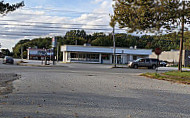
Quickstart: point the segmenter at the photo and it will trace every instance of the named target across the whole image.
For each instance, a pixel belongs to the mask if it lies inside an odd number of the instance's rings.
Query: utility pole
[[[57,42],[56,37],[54,37],[52,38],[52,42],[53,54],[53,65],[55,65],[55,50]]]
[[[55,47],[53,47],[53,65],[55,65]]]
[[[75,45],[78,45],[78,40],[76,38],[75,43]]]
[[[57,63],[59,60],[59,42],[57,42]]]
[[[23,60],[23,46],[21,44],[21,63]]]
[[[182,17],[182,36],[180,40],[180,53],[179,58],[178,71],[182,72],[182,61],[183,49],[183,45],[184,31],[184,25],[185,21],[184,16],[185,2],[186,1],[182,1],[183,3]]]
[[[114,63],[114,67],[116,67],[116,51],[115,38],[115,24],[113,27],[113,54],[114,58],[113,63]]]

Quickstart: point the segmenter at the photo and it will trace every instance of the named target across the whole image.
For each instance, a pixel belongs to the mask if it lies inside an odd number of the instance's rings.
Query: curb
[[[41,67],[65,67],[67,66],[55,65],[40,65],[28,64],[18,64],[16,65],[24,66],[28,66]]]

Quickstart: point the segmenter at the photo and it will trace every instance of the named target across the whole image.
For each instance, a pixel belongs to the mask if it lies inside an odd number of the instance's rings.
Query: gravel
[[[10,73],[0,73],[0,95],[4,95],[12,92],[13,91],[13,87],[12,82],[20,77],[16,74]]]

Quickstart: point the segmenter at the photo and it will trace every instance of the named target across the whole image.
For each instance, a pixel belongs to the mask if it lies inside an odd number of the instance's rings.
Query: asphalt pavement
[[[190,118],[190,86],[188,85],[173,83],[166,81],[151,79],[139,76],[140,73],[149,72],[155,72],[155,70],[147,69],[112,68],[112,65],[90,64],[66,64],[60,63],[61,66],[36,66],[6,65],[2,65],[0,62],[0,73],[14,73],[20,75],[21,78],[13,82],[14,88],[12,94],[2,95],[0,97],[0,117],[3,118],[72,118],[143,118]],[[161,71],[167,71],[167,68],[161,68]]]

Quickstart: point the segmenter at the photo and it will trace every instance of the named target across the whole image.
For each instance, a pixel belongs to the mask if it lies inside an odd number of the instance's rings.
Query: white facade
[[[63,53],[63,62],[75,62],[92,63],[99,63],[112,64],[113,62],[113,47],[105,47],[91,46],[87,46],[69,45],[63,45],[65,46],[61,46],[61,50]],[[126,64],[130,61],[137,60],[135,59],[147,57],[152,54],[152,50],[142,49],[136,49],[120,48],[116,48],[116,63],[121,64]]]
[[[178,65],[179,61],[179,57],[180,53],[179,50],[175,51],[176,50],[173,50],[169,51],[164,51],[159,55],[159,59],[165,61],[169,62],[167,63],[173,65]],[[186,67],[190,66],[190,50],[183,50],[182,61],[182,65]],[[151,56],[150,54],[150,58],[157,58],[157,56],[154,52]]]

